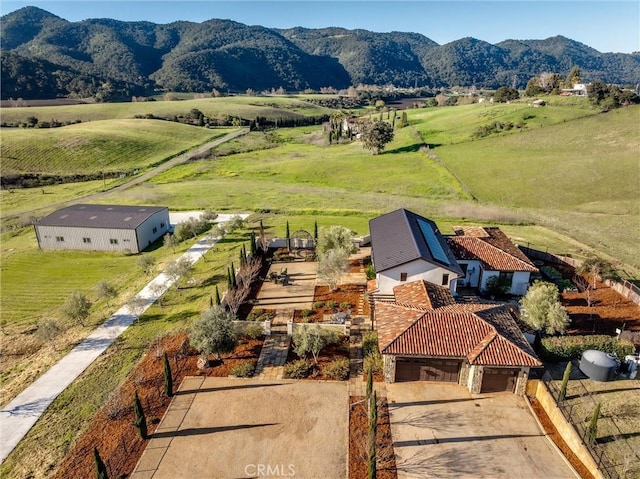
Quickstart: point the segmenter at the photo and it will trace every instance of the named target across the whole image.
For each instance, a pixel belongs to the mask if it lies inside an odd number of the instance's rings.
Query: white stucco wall
[[[467,264],[467,269],[466,276],[460,279],[464,281],[464,287],[470,287],[477,288],[479,283],[480,275],[480,262],[476,260],[457,260],[458,264],[461,265]]]
[[[510,294],[519,295],[524,295],[528,289],[528,285],[530,277],[530,272],[514,272],[512,282],[511,288],[509,292]],[[498,271],[483,270],[482,275],[482,283],[478,289],[485,291],[488,279],[499,275]]]
[[[457,277],[455,273],[423,260],[419,259],[393,268],[388,269],[377,274],[378,287],[381,294],[392,294],[394,286],[419,280],[424,280],[436,285],[442,285],[443,274],[449,274],[449,281],[447,285],[452,292],[455,292]],[[404,282],[400,280],[402,273],[407,273],[407,278]]]

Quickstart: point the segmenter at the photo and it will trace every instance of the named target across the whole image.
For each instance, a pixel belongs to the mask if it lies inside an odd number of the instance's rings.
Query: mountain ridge
[[[559,35],[541,40],[507,40],[494,44],[468,37],[440,45],[423,34],[397,31],[382,33],[361,29],[350,30],[342,27],[273,29],[258,25],[247,25],[230,20],[210,19],[200,23],[183,21],[161,24],[143,21],[129,22],[103,18],[70,22],[38,7],[25,7],[0,17],[3,26],[0,38],[2,49],[2,97],[47,98],[54,96],[90,96],[100,94],[106,99],[116,91],[123,95],[142,95],[159,90],[209,92],[215,89],[226,91],[262,90],[282,87],[291,92],[332,86],[339,89],[360,84],[394,85],[400,87],[418,86],[435,88],[474,85],[479,88],[495,88],[506,85],[524,88],[530,77],[549,71],[565,75],[574,66],[579,66],[584,81],[601,80],[608,83],[635,84],[640,80],[640,54],[602,53],[584,44]],[[43,86],[42,77],[52,76],[57,87]],[[40,84],[29,81],[29,72],[37,71]]]

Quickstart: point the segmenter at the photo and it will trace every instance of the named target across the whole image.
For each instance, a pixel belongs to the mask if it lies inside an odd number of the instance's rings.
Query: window
[[[157,227],[153,227],[153,230],[152,231],[154,234],[157,233]]]
[[[111,238],[110,240],[110,244],[116,245],[118,244],[118,240],[116,239]]]
[[[443,274],[442,279],[442,284],[443,286],[447,286],[449,283],[449,274]]]
[[[402,272],[401,274],[400,272],[400,281],[406,281],[407,279],[407,274],[406,272]]]
[[[514,272],[499,272],[499,279],[500,283],[509,285],[510,286],[512,285],[513,277]]]
[[[468,267],[468,264],[465,264],[459,263],[459,265],[461,268],[465,276],[466,276],[467,271]]]
[[[92,243],[91,242],[91,238],[85,237],[83,239],[83,243],[88,244]]]
[[[165,223],[163,222],[161,222],[160,225],[161,228],[164,228],[165,227]]]
[[[56,242],[64,242],[64,237],[60,236],[56,236]]]

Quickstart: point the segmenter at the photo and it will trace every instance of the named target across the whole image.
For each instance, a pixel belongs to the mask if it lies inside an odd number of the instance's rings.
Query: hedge
[[[550,337],[542,339],[541,346],[542,346],[541,353],[546,358],[557,360],[579,359],[583,352],[590,349],[600,350],[612,354],[616,354],[619,359],[625,358],[624,356],[635,353],[635,347],[633,343],[623,340],[619,341],[615,337],[603,335],[585,335],[581,336],[568,336]]]

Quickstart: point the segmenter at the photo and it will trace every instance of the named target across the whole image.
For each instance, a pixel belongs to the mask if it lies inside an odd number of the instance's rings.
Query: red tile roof
[[[466,358],[470,364],[493,366],[541,366],[540,362],[519,329],[510,310],[501,304],[457,303],[440,304],[429,293],[430,284],[422,281],[417,281],[394,288],[396,302],[375,302],[376,328],[378,332],[379,348],[383,354],[407,356],[425,356],[459,358]]]
[[[535,266],[509,239],[498,227],[454,227],[456,236],[447,236],[447,241],[457,260],[479,260],[485,270],[502,271],[520,271],[537,272],[538,270]]]
[[[424,281],[418,280],[396,286],[393,290],[396,302],[422,306],[426,308],[433,309],[443,306],[454,304],[455,300],[448,288],[440,286]]]

